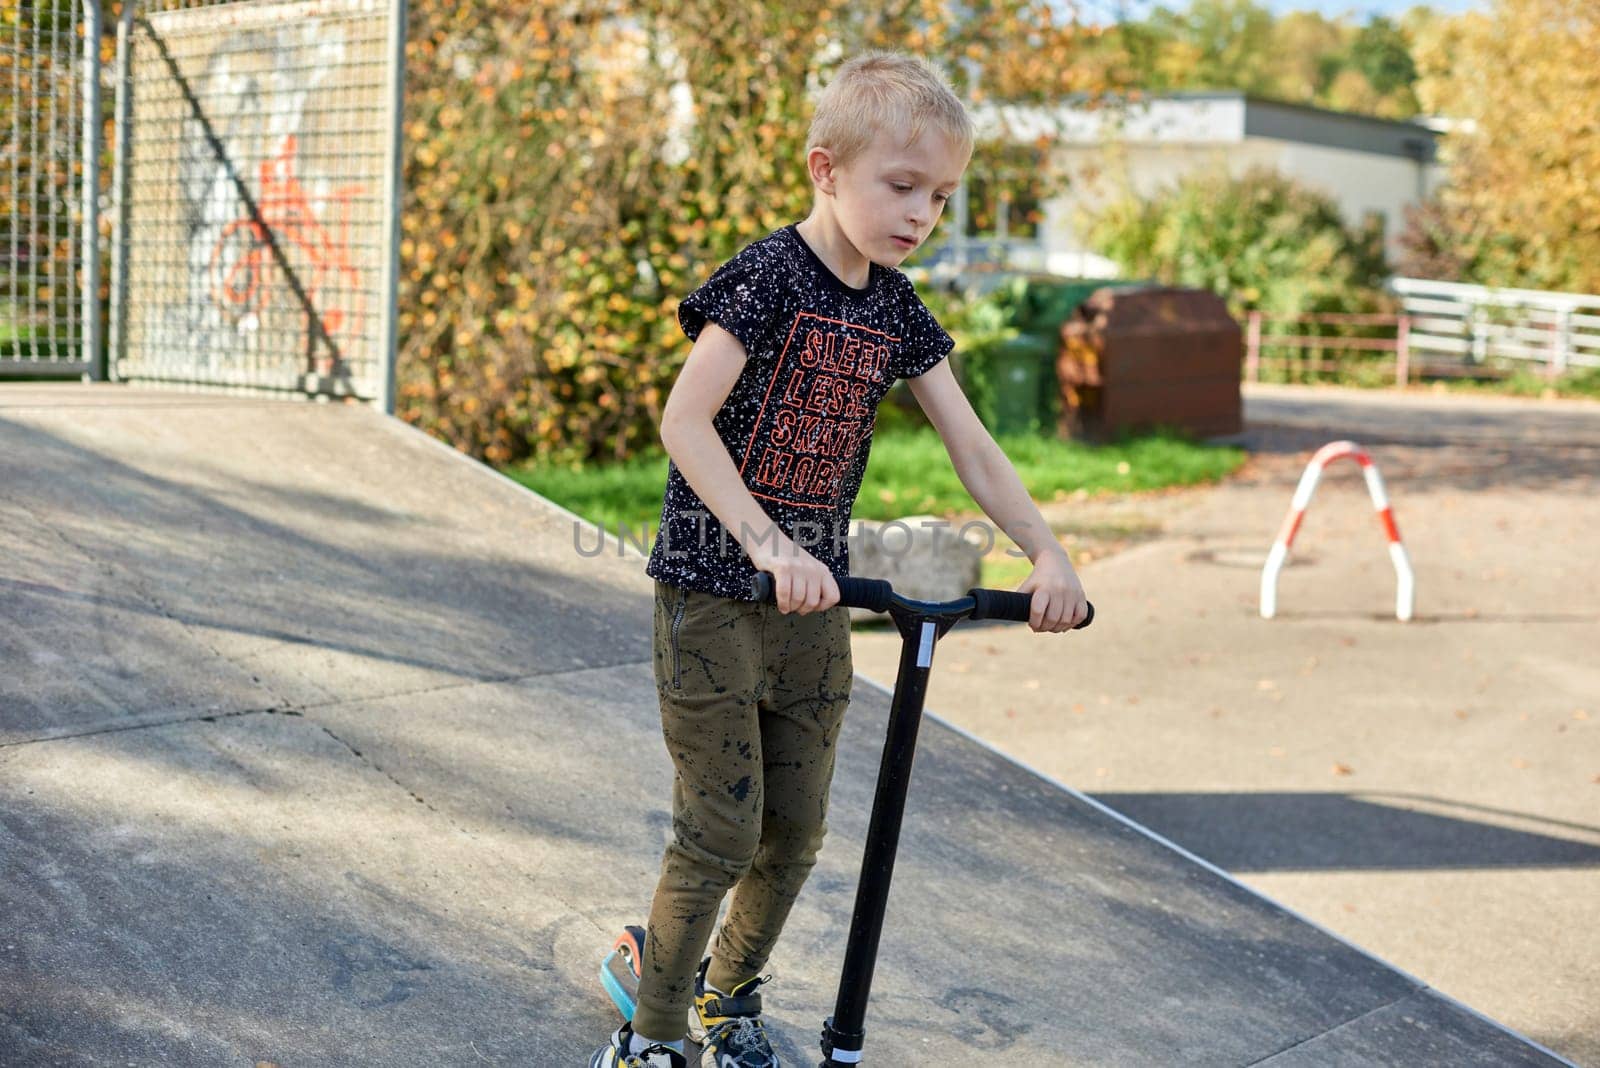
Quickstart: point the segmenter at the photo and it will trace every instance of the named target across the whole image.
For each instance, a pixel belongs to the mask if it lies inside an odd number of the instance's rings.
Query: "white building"
[[[1266,100],[1235,91],[1173,93],[1128,104],[1091,109],[1068,103],[1054,110],[1008,106],[974,109],[980,138],[1047,144],[1052,160],[1071,180],[1067,193],[1040,204],[1042,219],[1021,236],[1000,210],[986,213],[996,221],[992,232],[964,237],[964,206],[958,204],[949,250],[931,265],[938,274],[961,262],[1004,259],[1012,267],[1083,277],[1116,276],[1116,266],[1088,249],[1077,233],[1079,215],[1118,194],[1124,183],[1143,197],[1195,170],[1221,166],[1236,176],[1253,167],[1266,166],[1331,195],[1352,226],[1374,212],[1384,219],[1385,242],[1392,258],[1405,223],[1404,209],[1425,199],[1444,178],[1436,157],[1437,130],[1420,122],[1402,122]]]

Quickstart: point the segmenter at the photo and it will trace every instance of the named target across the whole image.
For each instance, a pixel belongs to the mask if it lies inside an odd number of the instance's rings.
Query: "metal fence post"
[[[127,185],[130,147],[129,136],[132,99],[130,61],[133,9],[137,0],[123,0],[117,31],[117,50],[114,72],[114,144],[113,149],[111,267],[109,311],[108,317],[110,340],[107,351],[107,380],[117,380],[126,344],[126,299],[128,232],[128,208]]]
[[[98,212],[101,113],[100,108],[100,52],[102,13],[101,0],[85,0],[83,55],[84,65],[82,154],[82,251],[81,331],[82,359],[87,363],[86,378],[99,381],[105,379],[104,360],[101,345],[99,285],[100,271]]]
[[[392,0],[388,47],[389,122],[391,139],[384,171],[383,210],[387,237],[380,291],[385,310],[380,336],[379,407],[385,414],[394,415],[396,408],[396,373],[398,338],[398,282],[401,233],[403,150],[404,140],[403,111],[405,52],[407,33],[407,0]]]

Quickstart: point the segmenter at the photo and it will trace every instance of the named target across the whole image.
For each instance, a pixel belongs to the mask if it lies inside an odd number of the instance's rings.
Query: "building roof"
[[[1433,162],[1439,132],[1422,122],[1388,119],[1266,99],[1237,90],[1156,93],[1131,102],[1110,97],[1092,105],[1085,96],[1068,98],[1053,109],[1032,105],[978,105],[972,110],[981,136],[1002,136],[1002,122],[1014,140],[1044,139],[1093,145],[1115,137],[1134,144],[1230,144],[1254,137],[1330,147]]]

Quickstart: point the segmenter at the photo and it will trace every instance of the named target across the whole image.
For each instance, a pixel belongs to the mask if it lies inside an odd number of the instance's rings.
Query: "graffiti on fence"
[[[297,137],[287,134],[277,155],[260,163],[256,211],[223,224],[210,253],[208,274],[211,298],[237,330],[257,330],[277,289],[282,288],[277,276],[285,259],[296,275],[295,298],[300,302],[307,342],[319,352],[314,369],[321,374],[334,373],[341,338],[361,338],[366,313],[361,274],[350,256],[351,200],[366,191],[363,185],[347,185],[334,188],[325,199],[333,204],[337,219],[334,230],[323,224],[296,171]],[[342,297],[345,307],[330,306]]]
[[[296,6],[269,3],[256,7],[221,5],[154,13],[140,22],[131,96],[141,103],[130,119],[128,338],[119,371],[132,378],[158,378],[245,388],[370,394],[377,321],[373,290],[381,274],[371,251],[384,242],[372,209],[378,187],[371,162],[382,131],[365,122],[373,50],[382,47],[369,22],[340,18],[290,17]],[[365,10],[366,0],[345,3]]]

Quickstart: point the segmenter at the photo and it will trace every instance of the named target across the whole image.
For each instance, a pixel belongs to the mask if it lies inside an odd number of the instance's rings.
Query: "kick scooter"
[[[821,1036],[822,1068],[849,1068],[863,1063],[864,1021],[894,866],[907,791],[935,643],[960,620],[998,619],[1025,622],[1030,618],[1032,594],[980,588],[970,589],[966,596],[945,602],[919,601],[894,593],[888,581],[850,577],[839,580],[840,605],[888,613],[902,636],[903,642],[887,731],[834,1013],[825,1021]],[[600,980],[620,1012],[630,1020],[634,1010],[644,951],[645,930],[630,924],[601,965]],[[774,601],[771,575],[760,572],[752,582],[752,595],[756,601]],[[1087,627],[1095,617],[1092,603],[1084,620],[1075,629]]]

